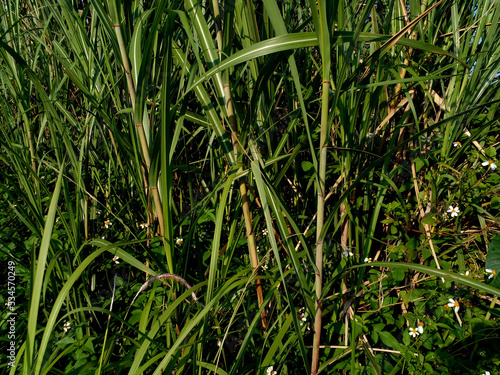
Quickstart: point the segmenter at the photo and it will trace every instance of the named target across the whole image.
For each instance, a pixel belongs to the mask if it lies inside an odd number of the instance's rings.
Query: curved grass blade
[[[58,178],[51,200],[50,206],[47,215],[38,257],[35,270],[33,271],[34,277],[32,289],[32,296],[28,315],[27,332],[27,340],[28,344],[26,350],[25,364],[26,368],[31,370],[35,355],[35,338],[37,331],[37,326],[40,304],[40,300],[42,293],[42,288],[45,271],[52,233],[54,226],[57,211],[57,207],[62,184],[63,174],[63,168],[61,168]],[[40,351],[38,354],[40,359]]]
[[[469,277],[463,276],[457,273],[440,269],[438,269],[428,266],[418,264],[398,262],[377,262],[379,261],[352,266],[346,269],[346,273],[353,269],[370,266],[377,267],[397,268],[406,269],[410,269],[431,275],[442,278],[448,279],[462,285],[466,286],[500,297],[500,289],[489,285],[479,281],[474,280]]]

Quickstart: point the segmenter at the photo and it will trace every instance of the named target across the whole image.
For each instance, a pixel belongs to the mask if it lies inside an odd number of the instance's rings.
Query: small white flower
[[[449,216],[447,212],[444,212],[443,215],[442,214],[444,220],[447,221],[449,218]]]
[[[459,208],[458,206],[454,208],[453,206],[449,206],[448,210],[446,211],[451,214],[449,215],[452,217],[457,217],[459,212]]]
[[[450,308],[454,308],[454,311],[457,312],[459,311],[459,302],[454,300],[454,299],[449,298],[449,303],[446,305]]]
[[[495,163],[494,164],[493,160],[489,160],[484,162],[483,161],[482,166],[487,166],[489,165],[492,170],[495,170],[497,167]]]
[[[426,134],[428,133],[424,133],[421,137],[422,142],[427,143],[429,143],[431,141],[431,137]]]
[[[371,132],[369,132],[366,134],[366,138],[369,139],[373,138],[374,134]]]
[[[219,338],[217,338],[217,344],[220,348],[222,341],[221,343],[221,339]]]
[[[59,221],[59,217],[57,217],[55,222],[58,222]]]
[[[267,368],[266,373],[268,375],[277,375],[277,372],[273,370],[273,366],[271,366]]]
[[[420,334],[423,334],[424,328],[423,330],[424,323],[420,322],[419,321],[417,329]]]
[[[143,229],[144,229],[148,227],[148,224],[146,223],[141,223],[140,225],[142,230]]]
[[[104,222],[105,228],[109,228],[112,224],[109,220],[107,220]]]
[[[257,253],[258,252],[260,252],[260,248],[258,245],[256,248]]]
[[[460,148],[462,146],[460,141],[455,141],[453,144],[454,147],[456,147]]]
[[[70,326],[70,322],[65,322],[63,327],[64,331],[65,332],[66,332],[71,328]]]
[[[119,257],[115,255],[113,258],[113,261],[117,264],[121,263],[119,261],[120,258]]]
[[[491,275],[487,278],[489,279],[493,279],[491,278],[495,277],[496,273],[497,273],[496,270],[488,269],[485,270],[487,274],[488,273]]]
[[[367,263],[371,263],[372,262],[372,258],[368,258],[368,257],[364,259],[364,262]]]
[[[490,375],[490,373],[491,372],[487,371],[483,374],[481,375]]]
[[[106,239],[106,236],[104,235],[103,234],[102,239]]]
[[[460,274],[467,277],[469,276],[470,272],[467,270],[465,274],[461,273]]]
[[[263,230],[262,231],[263,235],[266,236],[268,235],[268,231],[269,230],[265,229]]]
[[[305,322],[307,322],[307,318],[306,320],[305,315],[306,314],[303,313],[299,314],[298,319],[299,317],[299,323],[301,327],[304,323]]]
[[[101,210],[97,210],[96,212],[98,216],[99,215],[101,214]]]
[[[265,272],[268,268],[268,265],[266,264],[265,263],[262,267],[262,268]]]
[[[420,334],[418,328],[411,328],[410,326],[409,331],[410,336],[415,337],[419,335]]]
[[[344,257],[354,256],[352,255],[354,255],[351,249],[347,247],[346,247],[344,251],[343,252]]]
[[[181,244],[182,246],[183,240],[183,239],[178,237],[175,241],[176,244],[180,246]]]

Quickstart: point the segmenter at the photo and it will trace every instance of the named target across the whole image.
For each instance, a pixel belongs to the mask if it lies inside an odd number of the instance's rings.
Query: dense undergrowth
[[[6,305],[2,317],[2,372],[13,374],[163,374],[319,374],[497,374],[500,366],[499,301],[500,240],[499,236],[500,178],[496,167],[499,136],[500,7],[498,1],[320,1],[228,0],[223,2],[166,0],[136,1],[4,0],[1,7],[0,68],[0,254],[5,282],[0,299]],[[160,273],[159,280],[143,284]]]

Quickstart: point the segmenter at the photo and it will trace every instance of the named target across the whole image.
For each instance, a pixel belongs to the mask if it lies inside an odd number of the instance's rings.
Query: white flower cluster
[[[459,208],[458,206],[454,208],[453,206],[449,206],[447,213],[449,213],[451,217],[457,217],[460,212]]]
[[[483,161],[482,166],[488,166],[492,169],[490,170],[496,170],[497,166],[496,165],[493,161],[494,160],[489,160],[484,162]]]
[[[354,256],[352,255],[354,255],[351,248],[348,247],[347,246],[343,252],[344,257]]]
[[[419,325],[415,328],[410,327],[409,330],[409,332],[410,336],[415,337],[419,336],[418,335],[423,333],[423,325],[421,324],[417,324]]]
[[[453,308],[455,312],[458,312],[459,310],[459,306],[460,306],[458,301],[454,301],[456,300],[450,298],[449,301],[450,302],[446,305],[450,308]]]
[[[66,332],[69,330],[70,330],[71,326],[70,322],[65,322],[63,328],[65,333]]]

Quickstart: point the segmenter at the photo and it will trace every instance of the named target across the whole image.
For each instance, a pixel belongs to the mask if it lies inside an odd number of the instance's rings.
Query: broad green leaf
[[[394,350],[401,350],[402,345],[401,345],[391,333],[386,331],[381,331],[378,333],[382,342],[389,347]]]

